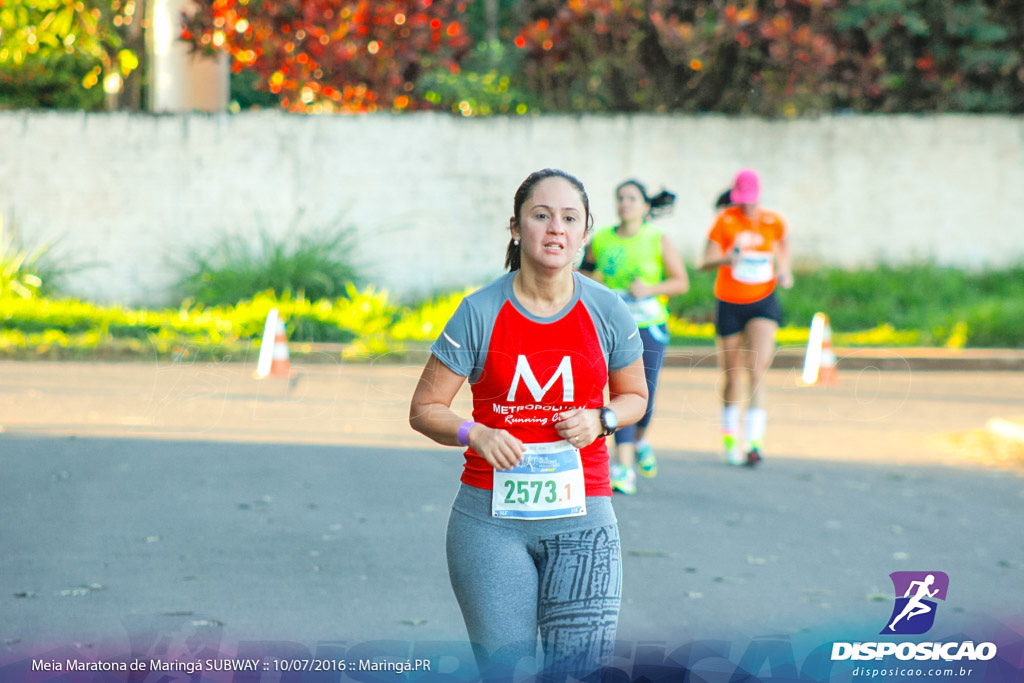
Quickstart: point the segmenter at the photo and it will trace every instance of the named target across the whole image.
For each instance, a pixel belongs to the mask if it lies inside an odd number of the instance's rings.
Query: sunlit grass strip
[[[849,332],[833,332],[832,341],[833,345],[839,347],[907,347],[920,344],[921,334],[916,331],[900,331],[887,324],[868,330]],[[713,344],[715,339],[714,323],[694,323],[674,317],[669,319],[668,328],[674,344],[682,344],[689,342],[704,344]],[[786,326],[779,329],[777,339],[780,345],[792,345],[807,344],[809,337],[809,327]]]
[[[120,357],[175,358],[202,356],[219,359],[237,359],[258,348],[269,309],[277,308],[289,327],[289,337],[296,344],[323,341],[316,339],[299,339],[291,334],[291,325],[311,321],[332,329],[348,331],[341,357],[352,361],[402,355],[409,344],[416,346],[434,341],[469,289],[439,296],[418,306],[400,307],[391,301],[387,291],[368,287],[360,290],[351,285],[345,297],[315,302],[265,293],[234,306],[190,306],[158,311],[36,298],[0,298],[0,357],[39,358]],[[914,330],[898,330],[888,324],[866,330],[847,332],[832,331],[834,347],[910,347],[922,344],[922,333]],[[674,346],[714,345],[714,324],[673,317],[667,322]],[[786,347],[807,344],[809,330],[805,327],[786,326],[779,330],[778,343]],[[945,346],[961,348],[968,337],[966,324],[953,325]]]
[[[416,307],[406,307],[390,329],[390,335],[393,339],[407,341],[432,341],[437,338],[446,323],[454,313],[463,298],[474,290],[469,289],[437,297]]]

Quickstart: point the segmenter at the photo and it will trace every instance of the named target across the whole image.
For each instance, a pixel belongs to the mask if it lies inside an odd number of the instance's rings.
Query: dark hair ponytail
[[[505,262],[505,266],[508,271],[512,271],[519,270],[521,265],[521,248],[515,239],[510,239],[506,252]]]
[[[666,190],[661,191],[652,197],[648,196],[646,189],[642,183],[634,179],[630,179],[619,184],[616,189],[616,193],[624,187],[631,185],[635,187],[640,193],[643,201],[650,206],[649,213],[650,217],[655,218],[665,215],[671,212],[674,207],[676,195]]]
[[[522,207],[531,196],[536,186],[543,180],[554,177],[563,179],[570,183],[578,192],[584,206],[586,231],[590,232],[593,225],[593,218],[590,212],[589,199],[583,183],[576,177],[564,171],[557,169],[547,168],[530,174],[521,184],[514,195],[514,209],[513,220],[516,225],[520,224]],[[521,268],[521,247],[515,238],[510,238],[506,251],[505,266],[510,272]]]
[[[676,199],[676,195],[666,190],[663,190],[650,199],[649,203],[651,207],[650,214],[654,219],[668,214],[673,210]]]
[[[731,187],[723,191],[717,198],[715,204],[715,208],[718,210],[724,209],[732,205],[731,194]]]

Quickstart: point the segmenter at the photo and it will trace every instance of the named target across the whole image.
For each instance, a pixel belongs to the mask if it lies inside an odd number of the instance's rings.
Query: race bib
[[[620,296],[623,300],[636,323],[643,323],[662,318],[663,316],[663,309],[658,297],[647,297],[640,299],[636,299],[632,297],[627,293],[620,292]]]
[[[527,445],[523,460],[519,465],[508,471],[493,471],[492,516],[509,519],[536,520],[581,516],[586,514],[586,495],[580,451],[564,441]]]
[[[741,251],[738,261],[732,267],[732,274],[734,279],[744,284],[764,284],[774,279],[774,259],[772,254],[768,252],[752,251]]]

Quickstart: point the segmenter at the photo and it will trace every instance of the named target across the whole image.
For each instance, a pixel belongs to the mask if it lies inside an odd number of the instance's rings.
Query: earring
[[[519,240],[518,238],[514,238],[513,241],[514,246],[519,246],[520,241]]]

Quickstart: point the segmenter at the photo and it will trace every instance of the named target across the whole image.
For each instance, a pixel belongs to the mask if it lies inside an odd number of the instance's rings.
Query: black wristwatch
[[[608,437],[618,429],[618,419],[614,411],[606,406],[600,408],[600,420],[602,428],[602,436]]]

